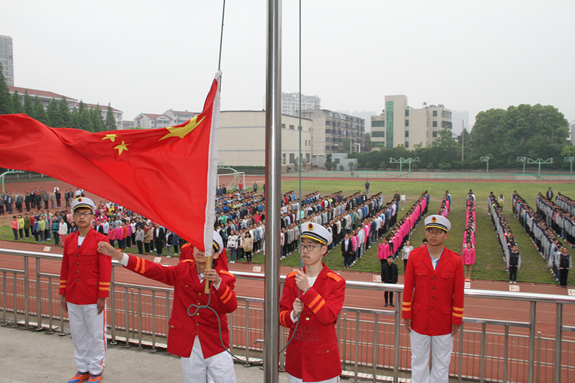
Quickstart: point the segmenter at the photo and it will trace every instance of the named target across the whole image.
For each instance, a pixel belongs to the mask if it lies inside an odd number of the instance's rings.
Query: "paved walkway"
[[[22,326],[16,328],[8,327],[0,327],[0,383],[31,383],[44,382],[64,383],[75,374],[76,368],[73,358],[74,351],[71,337],[67,335],[62,337],[57,334],[50,335],[44,332],[37,332],[33,330],[24,330]],[[112,383],[160,382],[164,383],[182,382],[181,366],[179,358],[161,352],[153,353],[135,348],[126,349],[123,345],[109,346],[106,358],[106,369],[103,382]],[[263,370],[258,367],[245,367],[236,363],[235,370],[238,383],[263,382],[264,378]],[[284,383],[288,382],[286,373],[281,373],[279,382]]]

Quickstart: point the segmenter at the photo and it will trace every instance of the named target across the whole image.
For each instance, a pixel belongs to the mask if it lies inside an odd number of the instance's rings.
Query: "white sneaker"
[[[513,284],[513,282],[511,281],[509,281],[509,284]]]

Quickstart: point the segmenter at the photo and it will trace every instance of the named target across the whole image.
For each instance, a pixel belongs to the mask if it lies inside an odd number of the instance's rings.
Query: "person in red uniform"
[[[301,225],[301,256],[305,266],[303,270],[295,271],[289,274],[286,279],[280,304],[280,324],[284,327],[290,328],[289,343],[286,353],[286,369],[289,383],[316,382],[337,383],[342,370],[339,353],[339,341],[337,337],[335,326],[345,298],[345,280],[330,269],[321,261],[333,239],[331,233],[321,225],[308,222]]]
[[[98,242],[107,241],[107,237],[92,229],[91,222],[94,217],[95,204],[90,198],[80,197],[73,200],[72,205],[73,219],[79,230],[67,236],[65,243],[60,278],[60,287],[61,305],[63,309],[68,311],[71,333],[75,350],[74,358],[78,368],[76,375],[70,379],[68,383],[79,383],[87,380],[92,383],[101,381],[105,363],[106,343],[106,299],[109,294],[111,275],[111,259],[98,251]]]
[[[449,382],[449,367],[453,345],[453,338],[462,325],[464,294],[464,279],[461,255],[444,247],[443,241],[448,237],[451,225],[448,219],[439,215],[431,215],[425,219],[425,234],[428,241],[427,246],[416,249],[411,252],[405,273],[402,318],[411,338],[412,366],[412,383]],[[431,372],[428,365],[431,344],[432,346],[432,367]]]
[[[208,374],[214,383],[232,383],[236,381],[232,357],[229,353],[229,332],[226,314],[231,313],[237,309],[237,301],[234,289],[236,279],[232,274],[217,266],[211,269],[206,269],[206,255],[197,248],[193,248],[193,259],[186,259],[175,265],[166,267],[135,256],[122,253],[110,245],[107,240],[99,243],[99,251],[119,261],[126,268],[146,277],[174,286],[174,301],[169,323],[167,352],[181,357],[183,377],[186,383],[199,383],[207,381]],[[224,248],[222,238],[215,232],[213,257],[216,261]],[[204,294],[206,281],[212,282],[209,295]],[[205,308],[197,308],[206,305],[215,311]]]

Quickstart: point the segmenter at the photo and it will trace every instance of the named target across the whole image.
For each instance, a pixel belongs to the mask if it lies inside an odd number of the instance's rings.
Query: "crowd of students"
[[[512,197],[512,204],[514,213],[538,250],[547,263],[557,282],[559,282],[561,287],[566,287],[567,283],[567,275],[568,271],[571,267],[571,258],[567,252],[567,248],[562,245],[554,231],[545,223],[541,216],[537,214],[521,196],[515,191]]]
[[[462,259],[464,266],[464,275],[466,283],[471,281],[471,275],[472,267],[475,262],[475,244],[476,222],[476,211],[475,196],[470,188],[470,190],[466,197],[466,216],[465,229],[463,237]]]
[[[521,256],[518,250],[518,247],[512,232],[497,199],[492,191],[488,197],[488,205],[489,213],[495,228],[499,240],[500,246],[503,252],[509,275],[510,284],[516,284],[517,272],[521,266]]]
[[[448,190],[446,190],[445,194],[441,202],[439,210],[437,214],[442,216],[446,218],[448,217],[450,211],[451,197]]]
[[[411,248],[411,243],[407,244],[410,236],[414,229],[420,221],[421,217],[427,214],[430,197],[429,193],[425,190],[400,221],[398,221],[397,225],[391,229],[387,236],[383,239],[378,248],[378,257],[382,266],[386,263],[388,257],[392,257],[395,259],[401,252],[404,263],[406,267],[410,253],[403,253],[402,251],[405,245]]]
[[[552,200],[545,197],[542,193],[538,193],[536,200],[537,213],[545,221],[546,225],[558,234],[563,239],[573,246],[575,243],[575,218],[563,208],[558,205],[560,204],[568,209],[570,207],[570,203],[559,194],[556,200],[557,202],[557,206]]]

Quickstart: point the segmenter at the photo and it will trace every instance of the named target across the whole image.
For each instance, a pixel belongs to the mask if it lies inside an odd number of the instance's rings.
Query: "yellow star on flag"
[[[130,144],[125,144],[124,140],[123,142],[122,140],[122,144],[120,144],[114,147],[114,149],[118,149],[119,151],[119,155],[121,155],[124,150],[128,151],[127,146]]]
[[[107,134],[106,136],[102,138],[102,140],[109,139],[112,141],[110,142],[115,142],[115,140],[117,136],[116,134]]]
[[[204,120],[205,116],[197,123],[197,116],[195,116],[185,125],[181,127],[167,127],[166,129],[170,132],[159,140],[160,141],[170,137],[175,137],[184,138],[188,134],[194,130]]]

